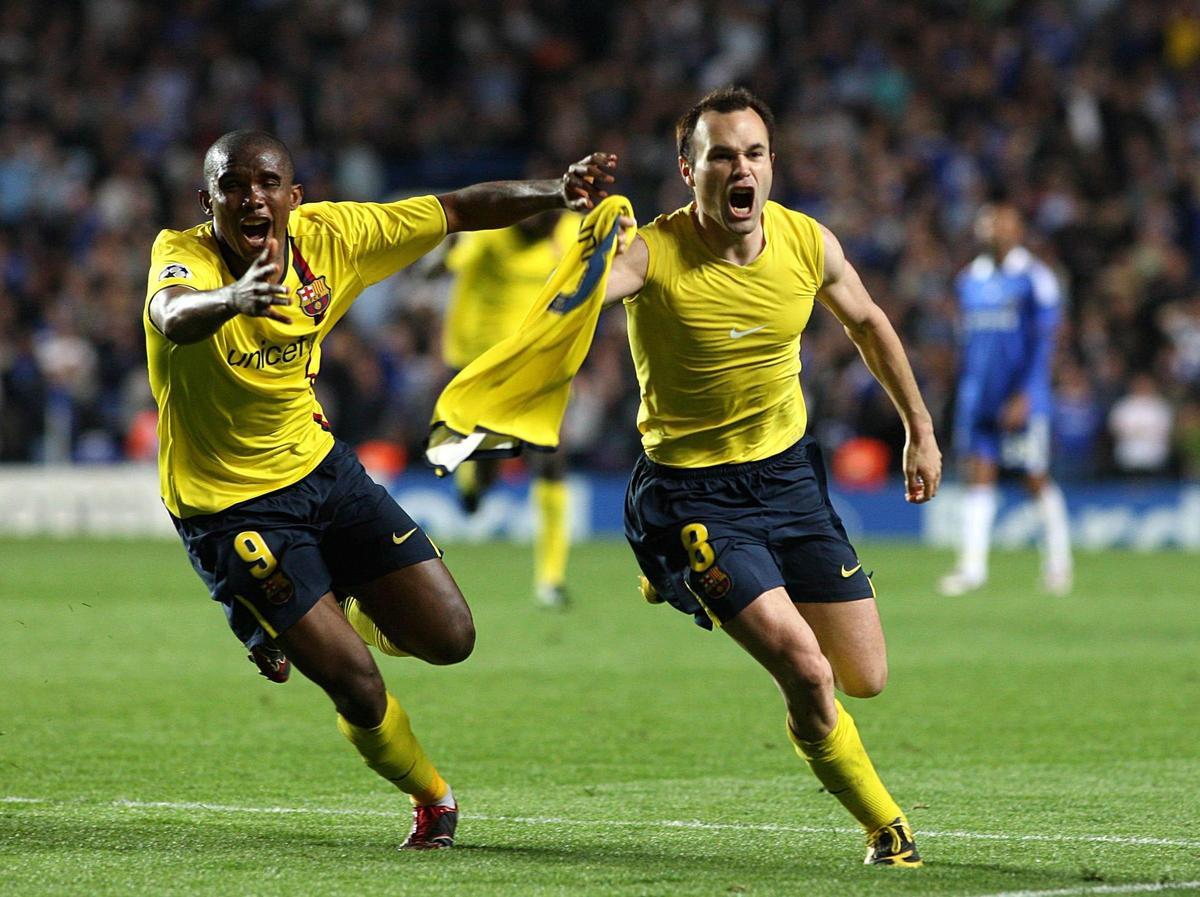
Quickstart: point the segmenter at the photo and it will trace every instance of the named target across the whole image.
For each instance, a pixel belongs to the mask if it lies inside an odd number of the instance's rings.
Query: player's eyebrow
[[[740,151],[737,148],[722,144],[716,144],[708,148],[709,155],[715,152],[724,152],[735,153]],[[744,152],[752,152],[758,150],[766,150],[766,145],[760,142],[756,142],[745,149]]]
[[[217,177],[217,182],[219,183],[228,179],[242,179],[251,180],[255,178],[264,179],[273,179],[283,182],[283,175],[273,168],[262,168],[257,173],[244,166],[231,166],[222,170]]]

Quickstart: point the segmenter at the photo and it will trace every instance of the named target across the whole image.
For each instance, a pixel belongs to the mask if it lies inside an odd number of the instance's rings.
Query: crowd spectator
[[[380,198],[516,175],[535,157],[566,161],[597,147],[621,154],[621,184],[644,221],[686,199],[673,165],[672,113],[719,83],[744,82],[768,99],[780,117],[774,197],[829,224],[906,340],[941,432],[946,433],[956,365],[951,278],[975,252],[969,226],[980,203],[1003,193],[1031,222],[1031,245],[1067,285],[1069,316],[1059,357],[1060,443],[1091,446],[1077,475],[1131,467],[1108,451],[1128,445],[1119,426],[1109,441],[1096,421],[1121,419],[1113,404],[1131,392],[1168,410],[1167,456],[1150,467],[1194,469],[1195,415],[1200,379],[1200,5],[1166,0],[994,0],[988,3],[852,0],[832,5],[756,0],[734,7],[705,0],[638,0],[617,4],[554,0],[297,0],[44,3],[6,0],[0,12],[0,460],[120,459],[149,404],[142,359],[141,313],[149,248],[159,227],[189,227],[201,218],[197,204],[186,202],[203,149],[226,129],[261,126],[289,142],[310,200]],[[334,425],[346,438],[395,440],[416,456],[434,393],[447,376],[435,357],[444,291],[405,279],[389,284],[328,348],[321,384]],[[575,461],[626,470],[637,448],[637,433],[613,432],[636,398],[620,327],[605,321],[577,387],[565,442]],[[806,388],[827,444],[869,435],[897,448],[900,438],[853,354],[827,325],[805,335]],[[1131,377],[1130,371],[1156,371],[1157,381]]]
[[[1141,372],[1132,378],[1128,393],[1113,404],[1107,421],[1113,438],[1113,455],[1118,471],[1135,475],[1152,475],[1166,473],[1171,456],[1173,409],[1150,375]]]
[[[1100,469],[1100,458],[1105,436],[1104,409],[1091,379],[1078,364],[1068,363],[1061,366],[1052,429],[1053,434],[1052,471],[1054,478],[1069,482],[1087,480],[1096,477]]]

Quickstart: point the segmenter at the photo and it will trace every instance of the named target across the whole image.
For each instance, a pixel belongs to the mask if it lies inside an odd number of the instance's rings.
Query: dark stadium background
[[[642,0],[615,4],[545,0],[425,2],[5,2],[0,13],[0,459],[10,462],[107,461],[152,458],[153,405],[145,380],[140,317],[150,245],[158,229],[199,223],[195,191],[204,147],[226,129],[268,128],[290,143],[310,199],[377,199],[558,167],[596,148],[621,153],[621,182],[643,222],[687,200],[675,169],[674,116],[710,86],[748,84],[773,104],[779,120],[774,197],[830,225],[905,338],[947,450],[956,358],[952,276],[973,253],[970,220],[979,203],[1000,193],[1016,201],[1032,221],[1031,244],[1061,274],[1070,302],[1057,362],[1056,473],[1060,479],[1200,476],[1200,10],[1194,2],[1038,2],[922,3],[855,0],[835,4]],[[327,342],[320,391],[338,434],[355,444],[383,439],[416,456],[436,389],[447,379],[437,351],[446,283],[419,272],[373,292]],[[898,420],[830,316],[819,311],[804,342],[805,385],[816,433],[831,451],[857,435],[880,439],[895,452],[903,436]],[[626,472],[636,452],[636,392],[619,312],[605,316],[565,431],[576,468]],[[1162,460],[1134,468],[1125,462],[1112,410],[1131,404],[1147,421],[1161,421]]]

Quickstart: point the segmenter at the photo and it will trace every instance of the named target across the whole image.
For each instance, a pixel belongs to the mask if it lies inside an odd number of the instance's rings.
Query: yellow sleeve
[[[438,245],[446,235],[447,225],[444,210],[435,196],[429,195],[384,204],[347,202],[333,203],[320,203],[315,216],[324,219],[335,227],[344,241],[351,259],[365,286],[384,279],[412,263]]]
[[[163,230],[158,235],[152,247],[145,306],[155,294],[166,287],[183,286],[199,291],[217,289],[224,284],[216,253],[200,239],[191,234],[172,230]]]

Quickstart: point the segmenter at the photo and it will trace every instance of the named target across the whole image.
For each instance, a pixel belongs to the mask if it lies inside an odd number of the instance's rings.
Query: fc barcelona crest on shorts
[[[301,309],[304,314],[313,318],[315,323],[320,324],[331,302],[331,292],[326,283],[325,276],[323,275],[307,283],[304,283],[296,289],[296,295]]]
[[[278,571],[263,581],[262,585],[264,596],[270,604],[281,605],[285,604],[294,597],[294,586],[291,580],[280,571]]]
[[[732,581],[729,575],[714,564],[701,574],[699,578],[701,588],[706,598],[713,600],[719,600],[727,596],[732,587]]]

